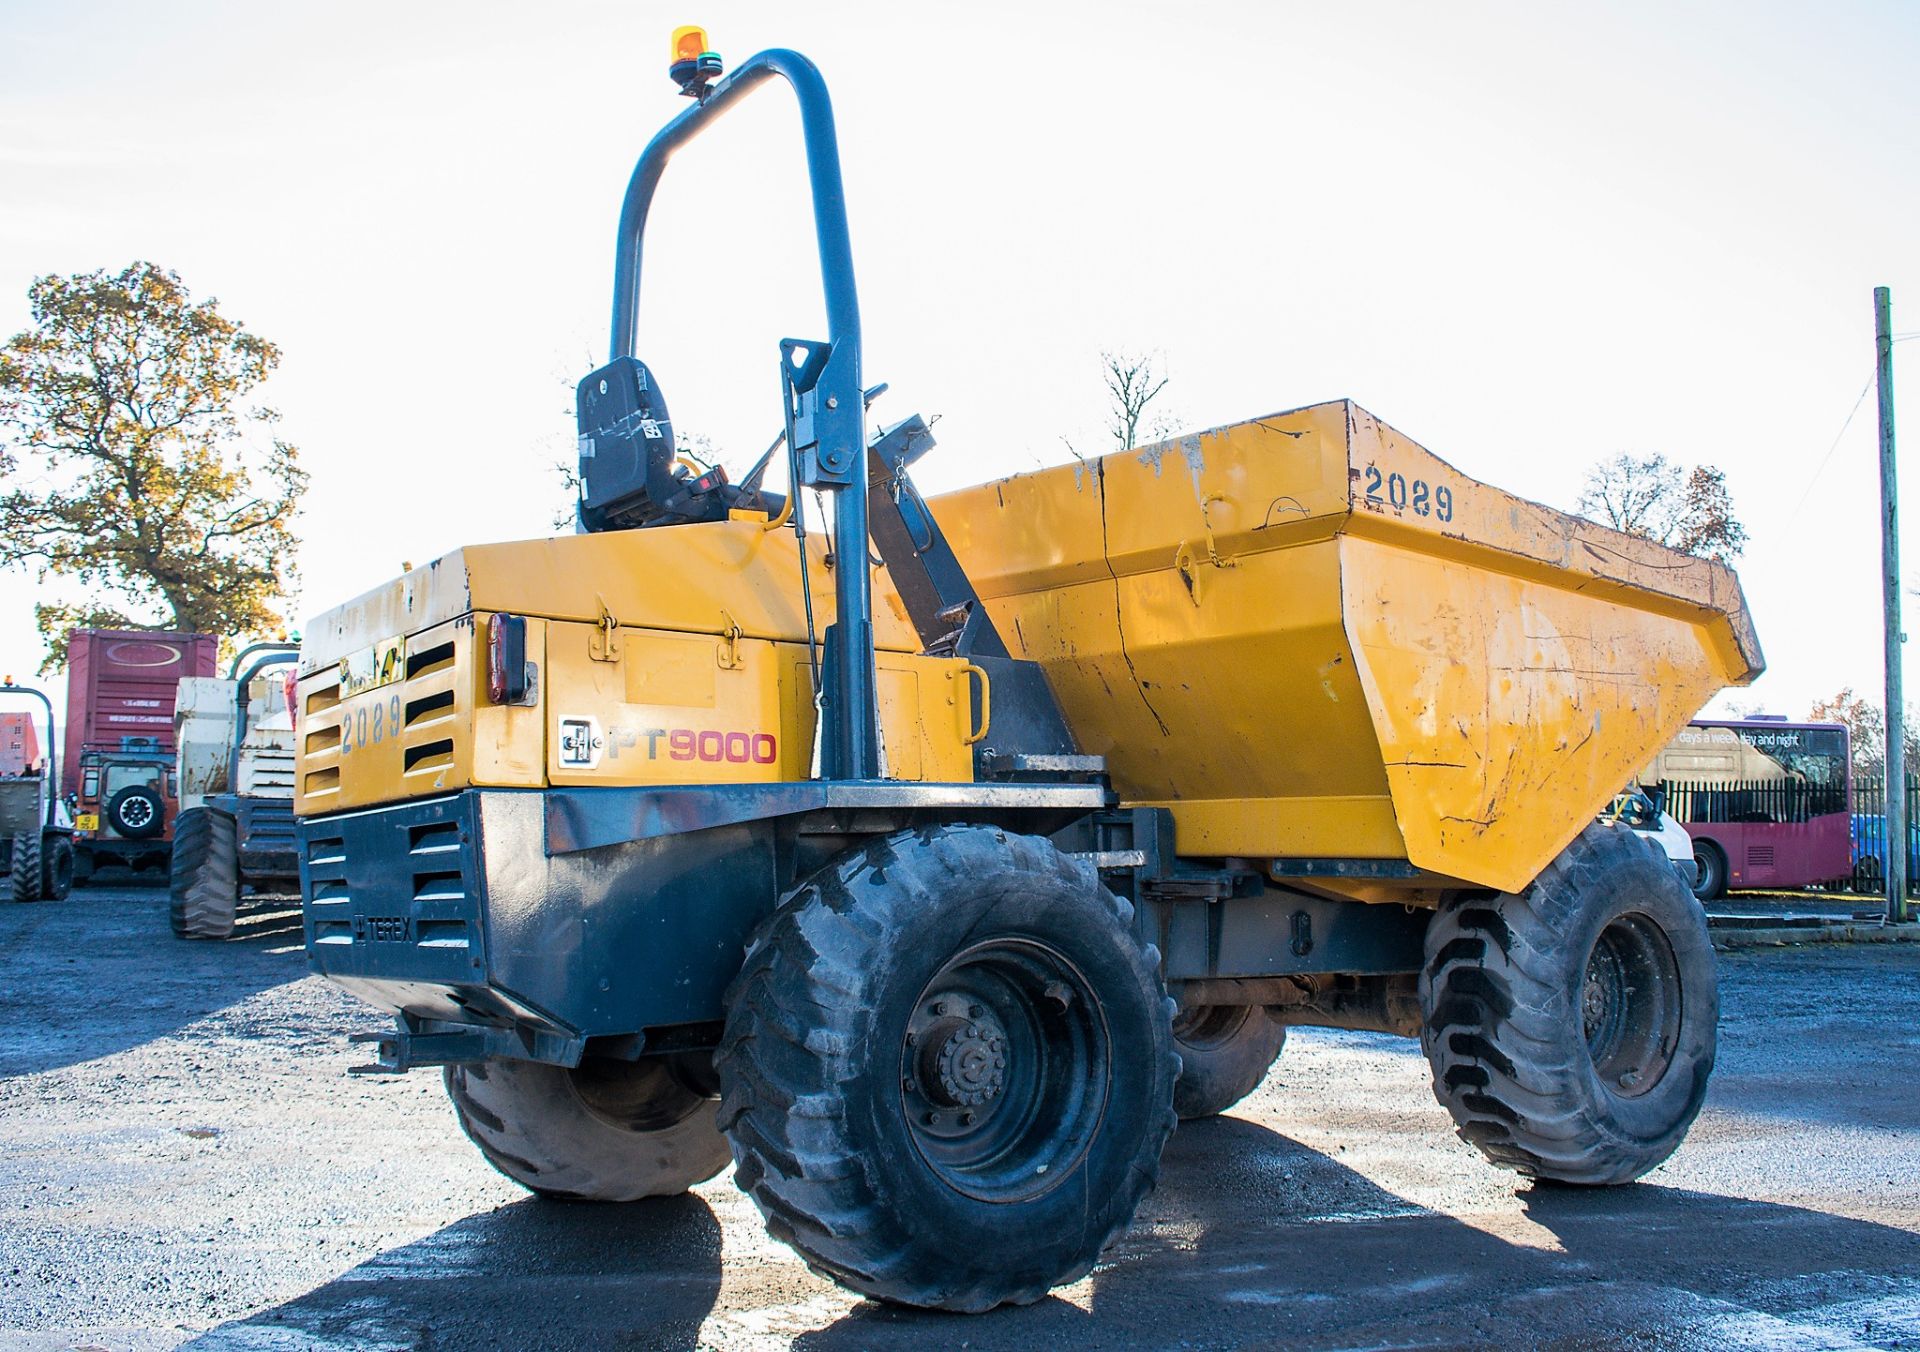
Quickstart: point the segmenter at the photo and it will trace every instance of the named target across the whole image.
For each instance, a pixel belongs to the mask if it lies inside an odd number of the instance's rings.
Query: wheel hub
[[[1679,1032],[1681,992],[1677,964],[1663,933],[1645,916],[1628,913],[1605,928],[1590,953],[1582,984],[1580,1014],[1587,1047],[1600,1078],[1615,1092],[1629,1097],[1645,1093],[1661,1080],[1673,1059]]]
[[[923,1043],[921,1075],[930,1097],[946,1106],[977,1108],[997,1098],[1005,1088],[1007,1068],[1006,1037],[995,1021],[983,1011],[979,1016],[966,1018],[944,1017],[931,1028]]]
[[[1605,1021],[1610,1003],[1608,990],[1596,963],[1588,967],[1583,992],[1582,1005],[1585,1034],[1591,1039]]]
[[[901,1036],[900,1091],[901,1114],[915,1148],[934,1174],[956,1191],[983,1201],[1007,1202],[1036,1196],[1056,1186],[1089,1148],[1102,1117],[1111,1051],[1104,1018],[1085,976],[1054,947],[1022,935],[984,939],[955,955],[935,973],[909,1013]]]

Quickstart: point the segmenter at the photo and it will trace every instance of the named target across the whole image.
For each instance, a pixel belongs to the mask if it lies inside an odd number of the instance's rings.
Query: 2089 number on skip
[[[1453,517],[1454,503],[1452,490],[1446,484],[1432,485],[1422,479],[1409,480],[1398,472],[1384,474],[1377,466],[1368,465],[1364,471],[1365,504],[1372,509],[1384,505],[1398,512],[1411,508],[1415,515],[1422,517],[1432,515],[1442,522],[1450,522]]]

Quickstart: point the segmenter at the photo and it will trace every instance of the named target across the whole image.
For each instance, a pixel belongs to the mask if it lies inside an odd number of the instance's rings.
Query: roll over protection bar
[[[827,343],[783,343],[782,369],[787,421],[800,479],[835,496],[836,620],[826,633],[820,766],[823,779],[878,779],[880,764],[868,557],[867,456],[861,364],[861,330],[835,124],[826,84],[812,61],[788,49],[759,52],[699,96],[699,101],[660,130],[641,154],[628,183],[619,222],[609,361],[635,356],[645,224],[656,188],[671,157],[754,89],[778,76],[788,83],[799,101],[829,331]]]

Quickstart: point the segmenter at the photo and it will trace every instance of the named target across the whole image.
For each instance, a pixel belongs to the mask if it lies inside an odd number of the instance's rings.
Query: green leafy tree
[[[45,669],[64,665],[66,629],[74,624],[181,629],[234,637],[272,632],[285,626],[279,606],[296,577],[291,520],[307,480],[294,447],[273,433],[279,414],[258,402],[254,392],[280,363],[280,349],[220,312],[216,299],[194,301],[176,273],[141,261],[121,271],[39,277],[28,290],[33,325],[0,348],[0,562],[79,585],[86,599],[37,605],[36,620],[52,651]]]

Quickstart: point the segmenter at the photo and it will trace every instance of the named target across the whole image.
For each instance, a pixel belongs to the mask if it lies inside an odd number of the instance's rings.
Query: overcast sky
[[[112,4],[0,1],[0,334],[24,328],[30,278],[154,260],[286,351],[268,394],[314,477],[303,518],[302,618],[463,542],[544,534],[564,495],[550,465],[572,453],[572,382],[604,360],[616,209],[635,156],[682,104],[664,73],[671,26],[703,21],[730,64],[765,46],[797,46],[824,69],[839,119],[867,344],[866,374],[893,387],[876,413],[940,415],[929,490],[1000,476],[1097,444],[1099,350],[1119,346],[1164,354],[1170,413],[1195,428],[1348,395],[1474,477],[1569,508],[1591,463],[1625,449],[1722,466],[1752,539],[1740,571],[1771,669],[1741,700],[1794,716],[1843,684],[1880,691],[1877,487],[1872,394],[1838,436],[1872,371],[1871,288],[1893,287],[1896,330],[1920,332],[1920,7],[1897,3],[1723,3],[760,4]],[[650,226],[641,344],[682,429],[706,432],[742,467],[778,430],[777,339],[824,335],[793,102],[769,89],[673,165]],[[31,578],[0,577],[0,668],[32,672]],[[1920,341],[1896,349],[1911,446],[1920,446]],[[1920,581],[1920,532],[1908,533],[1908,578]]]

